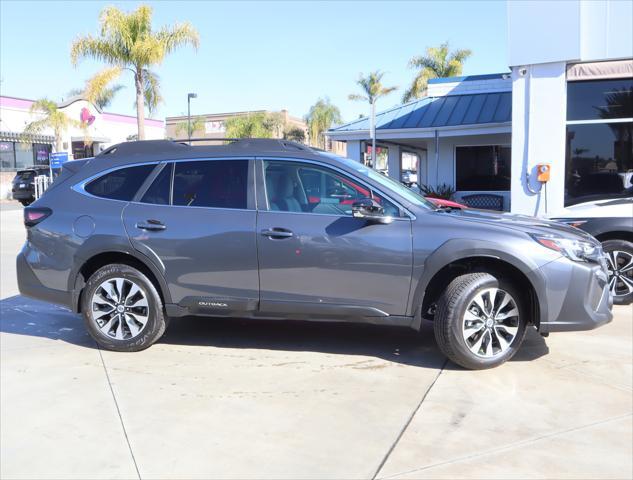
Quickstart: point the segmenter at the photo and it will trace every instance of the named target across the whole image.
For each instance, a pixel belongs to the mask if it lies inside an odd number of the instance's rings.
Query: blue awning
[[[413,129],[432,129],[446,127],[453,127],[492,124],[511,122],[512,92],[507,92],[486,93],[455,95],[450,95],[439,97],[426,97],[376,114],[376,130]],[[369,130],[369,118],[364,118],[330,129],[330,133],[341,132]]]

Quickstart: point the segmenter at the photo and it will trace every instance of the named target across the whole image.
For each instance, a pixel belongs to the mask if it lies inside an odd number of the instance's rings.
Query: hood
[[[484,210],[467,209],[441,213],[466,222],[472,222],[483,224],[493,225],[497,227],[504,227],[530,234],[553,234],[564,238],[588,240],[593,241],[593,237],[581,230],[559,222],[523,215],[507,213],[500,213]]]
[[[631,218],[633,215],[633,197],[625,197],[621,198],[605,199],[596,201],[586,202],[567,207],[561,210],[556,214],[551,216],[554,218],[577,219],[584,218]]]

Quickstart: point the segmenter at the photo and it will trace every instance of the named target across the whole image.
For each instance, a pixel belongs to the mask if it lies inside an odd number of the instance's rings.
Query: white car
[[[633,302],[633,196],[628,197],[593,201],[577,204],[566,208],[557,214],[552,216],[552,219],[560,221],[581,229],[592,235],[601,242],[608,259],[609,277],[609,285],[615,304],[626,305]]]

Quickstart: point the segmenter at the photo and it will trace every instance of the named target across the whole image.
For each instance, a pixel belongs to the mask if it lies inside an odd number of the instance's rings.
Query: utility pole
[[[195,93],[188,93],[187,102],[188,100],[188,109],[187,124],[188,140],[190,146],[191,144],[191,123],[190,104],[190,100],[193,98],[197,98],[197,94]]]

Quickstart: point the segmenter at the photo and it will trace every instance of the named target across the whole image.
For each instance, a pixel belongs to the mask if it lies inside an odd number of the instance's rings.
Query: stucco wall
[[[566,89],[565,62],[527,66],[513,69],[513,90],[512,123],[513,127],[512,144],[512,212],[533,215],[551,215],[564,207],[565,132],[566,128]],[[551,165],[551,179],[541,192],[541,184],[536,181],[536,164],[547,163]],[[529,184],[526,178],[526,172],[530,177]],[[529,189],[540,192],[533,194]]]

